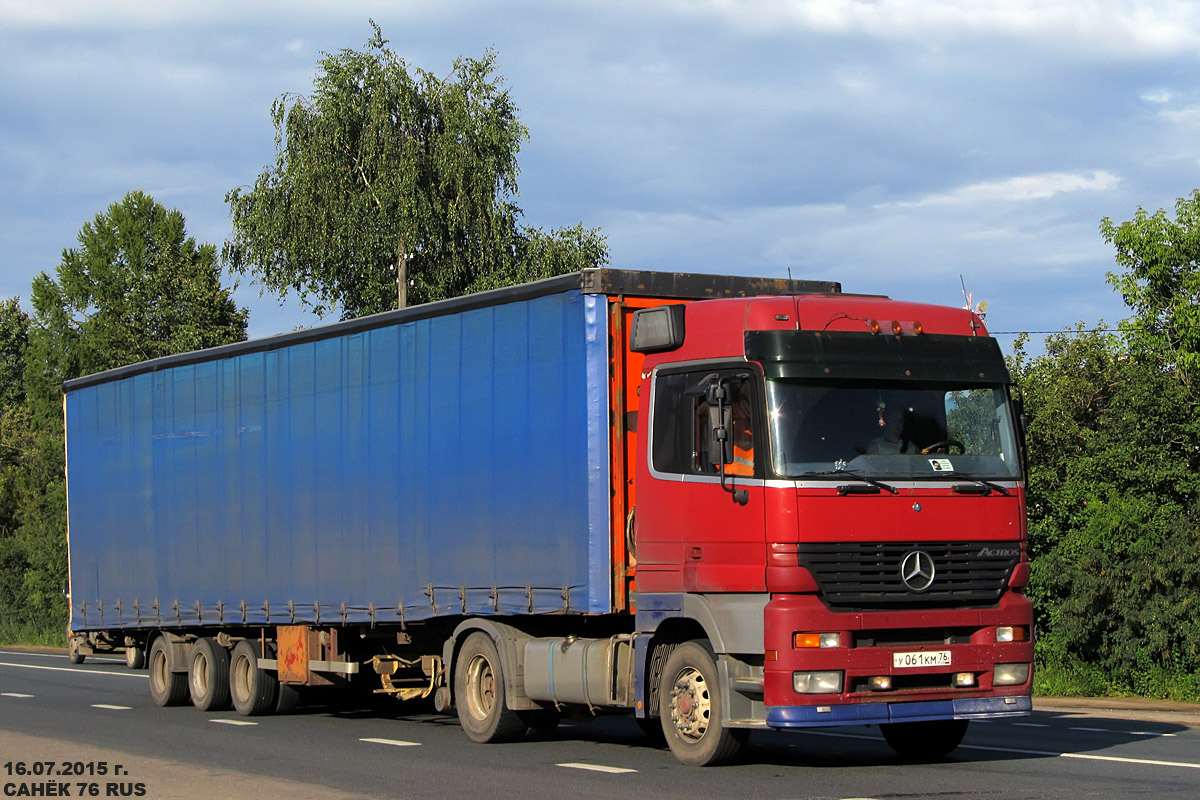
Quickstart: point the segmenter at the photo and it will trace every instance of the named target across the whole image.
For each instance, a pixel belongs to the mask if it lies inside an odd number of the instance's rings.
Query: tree
[[[222,284],[215,246],[187,236],[184,216],[177,210],[169,210],[138,190],[133,192],[84,225],[78,235],[79,248],[64,250],[54,279],[43,272],[33,280],[34,323],[30,329],[26,384],[37,420],[54,428],[61,428],[60,384],[65,380],[143,360],[244,340],[248,311],[238,308]]]
[[[419,68],[412,71],[389,48],[375,22],[365,53],[348,49],[322,58],[311,97],[283,95],[271,106],[276,135],[276,163],[261,173],[251,189],[236,188],[227,193],[234,231],[222,254],[231,269],[252,274],[268,289],[281,295],[293,290],[320,315],[336,308],[346,318],[447,298],[471,291],[605,263],[608,250],[598,231],[576,227],[548,233],[518,225],[522,212],[516,205],[517,151],[528,135],[496,70],[496,54],[490,51],[480,60],[460,57],[444,80]]]
[[[1127,335],[1141,347],[1159,350],[1187,384],[1192,384],[1200,374],[1200,190],[1193,190],[1190,195],[1176,200],[1176,219],[1170,220],[1163,208],[1150,216],[1140,206],[1133,220],[1116,225],[1107,217],[1102,220],[1100,230],[1106,241],[1116,247],[1116,262],[1126,270],[1120,274],[1108,273],[1108,282],[1118,290],[1135,315],[1126,325]]]
[[[20,307],[18,297],[0,301],[0,615],[7,619],[20,605],[22,579],[28,565],[21,547],[14,534],[17,527],[18,485],[22,476],[21,466],[27,457],[27,417],[24,406],[23,375],[25,353],[28,337],[29,317]]]
[[[29,315],[21,309],[18,298],[14,297],[0,301],[0,410],[18,404],[24,400],[23,375],[25,350],[28,343]]]
[[[1200,398],[1194,388],[1200,348],[1200,191],[1178,201],[1175,222],[1160,211],[1151,217],[1140,209],[1134,219],[1118,226],[1105,218],[1100,231],[1116,248],[1116,260],[1126,271],[1108,277],[1134,313],[1116,335],[1083,326],[1047,338],[1044,355],[1028,360],[1019,339],[1012,362],[1012,370],[1025,395],[1029,426],[1028,512],[1032,578],[1029,590],[1040,628],[1039,661],[1089,676],[1092,690],[1175,695],[1181,699],[1200,700],[1200,628],[1194,617],[1200,602]]]

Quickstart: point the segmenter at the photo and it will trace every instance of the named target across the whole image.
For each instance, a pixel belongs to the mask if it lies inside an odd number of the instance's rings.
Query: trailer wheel
[[[464,642],[457,658],[455,673],[455,701],[460,722],[468,737],[474,741],[484,743],[515,741],[524,735],[528,724],[516,713],[507,707],[501,661],[496,645],[486,633],[477,631],[469,635]]]
[[[156,705],[164,707],[182,705],[187,701],[189,696],[187,675],[183,673],[175,673],[170,670],[169,645],[165,637],[161,636],[156,638],[149,651],[149,681],[152,700]]]
[[[188,683],[191,700],[196,707],[203,711],[219,711],[228,708],[230,704],[230,690],[229,671],[230,663],[229,652],[212,638],[205,637],[197,640],[193,646],[189,664]]]
[[[232,703],[236,711],[243,716],[255,716],[269,714],[275,712],[279,694],[279,684],[276,678],[257,666],[258,650],[255,643],[250,640],[243,640],[234,647],[232,654],[229,675],[229,684]]]
[[[672,652],[665,663],[659,698],[662,727],[669,747],[679,761],[690,766],[713,766],[727,763],[738,755],[748,738],[748,731],[723,727],[724,716],[723,699],[720,694],[715,656],[706,642],[691,641],[681,645]]]
[[[135,670],[143,669],[146,665],[146,655],[145,651],[142,647],[135,645],[128,645],[125,649],[125,660],[127,668]]]
[[[85,655],[80,652],[79,647],[79,638],[70,634],[68,641],[68,658],[70,664],[75,665],[84,663],[85,659]]]
[[[898,754],[907,759],[919,760],[940,758],[947,755],[959,746],[965,735],[969,724],[969,720],[934,720],[917,722],[881,724],[881,731],[889,746]]]

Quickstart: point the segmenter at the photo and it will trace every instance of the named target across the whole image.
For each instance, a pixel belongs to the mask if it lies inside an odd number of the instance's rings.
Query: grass
[[[1140,697],[1192,703],[1200,703],[1200,675],[1177,674],[1160,669],[1154,669],[1141,673],[1118,676],[1111,675],[1095,665],[1077,663],[1069,665],[1055,664],[1038,664],[1035,670],[1034,696],[1078,697]]]

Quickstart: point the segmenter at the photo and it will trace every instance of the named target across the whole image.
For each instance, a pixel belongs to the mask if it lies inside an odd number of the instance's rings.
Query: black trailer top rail
[[[297,344],[321,340],[409,322],[575,290],[585,293],[694,300],[763,295],[836,294],[841,292],[840,282],[804,280],[594,268],[537,281],[371,315],[303,330],[144,361],[67,381],[62,386],[66,392],[97,384],[184,365],[204,362],[251,353],[269,351]]]

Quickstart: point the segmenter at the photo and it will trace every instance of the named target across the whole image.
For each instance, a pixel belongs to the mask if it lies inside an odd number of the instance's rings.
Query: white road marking
[[[64,652],[15,651],[6,651],[0,650],[0,655],[13,656],[29,656],[47,659],[65,659],[69,656]],[[108,655],[86,654],[86,659],[90,661],[95,661],[107,663],[124,663],[124,656],[120,655]]]
[[[1087,727],[1075,726],[1069,728],[1069,730],[1089,732],[1115,732],[1111,730],[1106,728]]]
[[[130,677],[142,679],[149,679],[146,673],[132,670],[124,671],[104,671],[84,669],[78,666],[72,667],[57,667],[38,665],[23,664],[7,662],[0,662],[0,666],[32,669],[52,671],[64,671],[96,675],[100,675]]]
[[[360,738],[359,741],[369,743],[381,744],[400,747],[420,746],[420,743],[407,741],[382,738]]]
[[[1050,726],[1046,724],[1040,723],[1022,723],[1019,722],[1015,723],[1011,723],[1015,726],[1020,727],[1043,728],[1049,728]]]
[[[107,710],[132,710],[132,707],[128,706],[107,704],[92,704],[92,707]]]
[[[973,745],[960,745],[960,748],[1000,752],[1046,756],[1125,763],[1159,766],[1167,766],[1200,769],[1200,763],[1167,761],[1159,760],[1077,753],[1029,750],[1013,748],[1004,748]]]
[[[256,722],[243,720],[229,719],[212,719],[208,721],[213,723],[237,726],[254,726],[259,724]]]
[[[560,767],[613,774],[632,773],[636,773],[638,770],[632,769],[615,767],[600,765],[580,763],[562,763],[555,765]]]
[[[0,696],[10,697],[15,698],[31,698],[35,696],[31,694],[12,692],[0,692]]]
[[[1129,731],[1127,735],[1130,735],[1160,737],[1175,737],[1179,734],[1162,732],[1136,731]]]
[[[1200,762],[1180,762],[1075,753],[1047,751],[963,744],[958,749],[967,749],[1016,754],[1094,760],[1157,766],[1170,766],[1196,769],[1200,769]],[[876,741],[882,741],[877,737],[858,734],[848,734],[823,731],[806,730],[802,732],[810,735]]]

